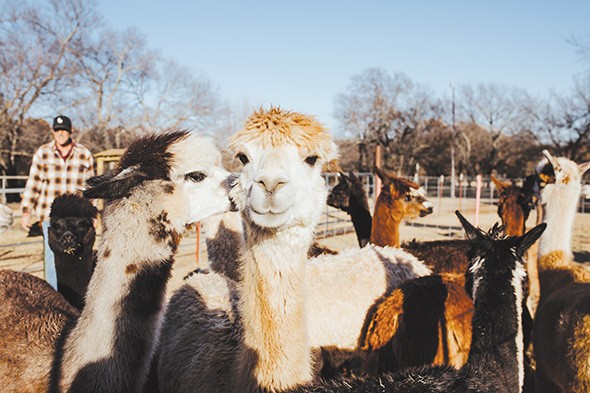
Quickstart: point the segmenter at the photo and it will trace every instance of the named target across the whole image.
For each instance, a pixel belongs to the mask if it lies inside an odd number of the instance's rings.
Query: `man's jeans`
[[[49,221],[43,221],[42,226],[44,246],[44,273],[46,281],[55,289],[57,290],[57,275],[55,265],[55,259],[53,251],[50,248],[48,242],[48,235]]]

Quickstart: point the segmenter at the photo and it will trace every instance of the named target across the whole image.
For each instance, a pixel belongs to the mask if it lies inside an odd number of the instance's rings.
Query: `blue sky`
[[[255,106],[274,104],[289,109],[316,115],[318,119],[336,132],[337,124],[333,117],[335,96],[346,90],[352,76],[370,67],[380,67],[391,73],[402,72],[415,82],[431,87],[436,95],[450,94],[450,80],[460,84],[494,83],[523,88],[533,95],[547,96],[551,89],[561,94],[572,88],[574,76],[589,69],[590,65],[582,63],[568,39],[574,36],[590,41],[590,1],[503,1],[373,1],[320,1],[206,1],[98,0],[99,11],[111,27],[118,29],[134,26],[146,35],[149,45],[200,75],[205,75],[218,86],[222,97],[236,104],[246,102]]]

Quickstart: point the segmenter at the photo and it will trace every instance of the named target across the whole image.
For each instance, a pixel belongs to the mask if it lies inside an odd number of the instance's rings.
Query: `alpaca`
[[[342,210],[350,215],[357,237],[359,245],[362,249],[370,240],[372,223],[372,219],[367,198],[362,181],[351,171],[348,177],[344,173],[340,172],[340,182],[333,187],[327,199],[327,204],[331,206]]]
[[[230,193],[242,215],[245,231],[246,246],[239,262],[240,281],[236,282],[215,273],[193,274],[170,300],[163,325],[157,360],[158,379],[161,392],[184,392],[198,390],[204,392],[235,391],[282,391],[312,380],[318,372],[317,356],[323,346],[333,346],[342,342],[353,349],[358,347],[358,338],[367,309],[386,289],[387,285],[430,272],[418,260],[399,250],[365,246],[355,257],[347,252],[336,255],[325,255],[308,261],[307,252],[313,240],[314,229],[325,206],[327,191],[321,172],[322,164],[336,158],[337,150],[327,131],[313,117],[272,107],[254,112],[247,120],[244,128],[232,137],[230,146],[242,166],[237,182]],[[353,297],[333,298],[344,292],[360,294],[360,300]],[[341,325],[360,325],[354,329],[342,330]],[[318,315],[330,321],[317,321]],[[317,330],[327,331],[318,337]],[[335,321],[339,326],[330,326]]]
[[[399,225],[403,219],[411,219],[419,216],[423,217],[433,212],[433,205],[425,197],[424,190],[417,184],[401,178],[396,177],[377,167],[373,169],[382,182],[382,189],[375,203],[371,232],[370,242],[379,246],[387,246],[400,247],[400,242]]]
[[[542,233],[547,224],[541,224],[522,236],[503,238],[500,234],[500,228],[496,226],[487,234],[475,228],[457,212],[467,235],[472,240],[475,253],[467,273],[467,282],[466,289],[474,299],[473,330],[471,349],[467,363],[459,370],[449,366],[435,366],[406,369],[398,372],[364,378],[342,378],[330,381],[324,381],[292,390],[298,393],[359,392],[480,392],[521,392],[524,384],[524,368],[521,319],[524,281],[526,274],[522,258],[525,251]]]
[[[55,264],[57,275],[57,289],[68,301],[78,309],[82,309],[88,284],[92,275],[96,261],[93,249],[95,237],[94,221],[99,213],[90,201],[76,194],[67,193],[59,196],[52,202],[50,214],[50,226],[48,232],[48,243],[55,256]]]
[[[449,364],[457,368],[461,367],[467,360],[471,339],[471,318],[474,304],[464,291],[464,274],[459,274],[458,266],[466,270],[471,256],[471,245],[469,240],[452,240],[454,241],[412,242],[410,248],[413,254],[424,261],[438,274],[430,277],[422,277],[405,282],[392,292],[382,297],[375,305],[363,331],[363,348],[370,351],[376,351],[380,360],[378,364],[380,371],[391,370],[426,364]],[[520,236],[524,233],[525,223],[531,208],[532,192],[512,184],[501,183],[493,177],[500,191],[498,212],[503,224],[508,224],[505,230],[507,236]],[[529,312],[525,309],[523,316],[525,343],[529,341],[532,322]],[[454,257],[458,263],[453,263],[449,256]]]
[[[206,243],[208,264],[205,268],[209,268],[213,271],[223,274],[234,281],[239,281],[239,274],[236,263],[244,247],[244,235],[242,221],[238,212],[232,211],[224,214],[216,215],[208,218],[202,222],[203,229]]]
[[[14,221],[13,217],[13,213],[11,209],[7,206],[3,204],[0,203],[0,233],[4,232],[12,225]]]
[[[3,388],[12,391],[28,391],[32,386],[38,391],[140,392],[145,381],[159,330],[166,288],[181,234],[189,224],[228,210],[230,206],[225,183],[228,173],[219,167],[220,154],[211,140],[183,130],[143,137],[130,145],[115,171],[88,180],[89,187],[84,192],[84,197],[107,199],[103,219],[104,229],[98,251],[98,260],[87,291],[85,306],[79,315],[63,301],[50,301],[62,296],[46,287],[39,288],[41,280],[36,280],[24,274],[20,280],[3,280],[2,290],[5,295],[0,305],[1,334],[12,339],[5,342],[0,378]],[[5,271],[3,277],[20,273]],[[14,328],[14,320],[19,321],[19,329]]]
[[[548,228],[539,241],[539,252],[538,266],[541,295],[534,323],[533,342],[536,364],[536,387],[538,392],[590,392],[590,272],[573,263],[571,244],[573,224],[581,191],[581,179],[585,171],[590,170],[590,161],[579,165],[564,157],[554,157],[545,149],[546,160],[542,162],[539,168],[541,175],[550,178],[541,193],[544,221]]]

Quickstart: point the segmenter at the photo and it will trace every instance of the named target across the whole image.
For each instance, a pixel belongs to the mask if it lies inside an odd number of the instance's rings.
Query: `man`
[[[61,115],[55,118],[53,122],[53,141],[41,146],[34,154],[21,205],[22,212],[21,225],[23,229],[29,230],[31,225],[30,220],[31,213],[33,209],[42,225],[44,241],[44,263],[45,279],[57,290],[57,279],[53,253],[49,247],[47,237],[49,222],[49,215],[52,202],[58,196],[67,192],[75,193],[83,189],[87,178],[94,176],[94,160],[91,152],[85,147],[75,142],[71,136],[73,131],[71,121],[68,117]]]

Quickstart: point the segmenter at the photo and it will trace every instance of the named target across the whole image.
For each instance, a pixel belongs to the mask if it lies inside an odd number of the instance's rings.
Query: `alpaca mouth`
[[[75,246],[71,246],[64,249],[64,253],[70,255],[71,255],[75,254],[76,250],[76,248]]]
[[[258,215],[265,216],[265,215],[278,216],[283,214],[287,211],[286,210],[280,211],[275,211],[271,208],[266,209],[266,211],[260,211],[255,209],[254,207],[250,206],[252,212]]]

